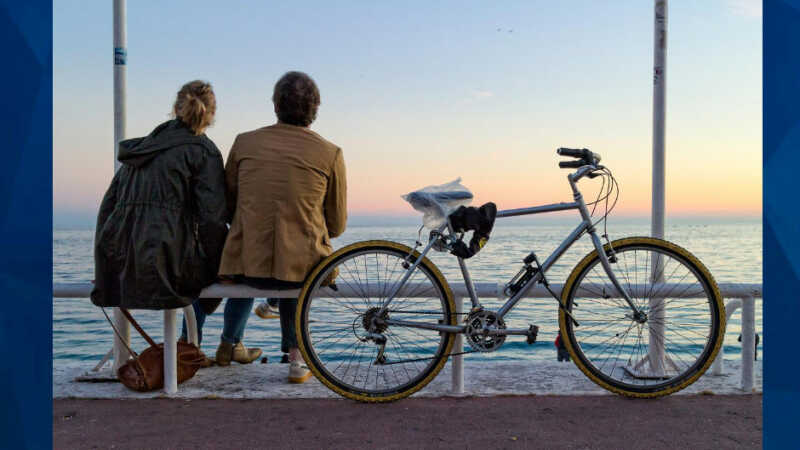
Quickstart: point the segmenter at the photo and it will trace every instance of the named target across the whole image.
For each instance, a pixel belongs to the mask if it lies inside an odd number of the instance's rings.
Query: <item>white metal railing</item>
[[[755,348],[755,298],[763,298],[762,284],[734,284],[724,283],[719,285],[723,298],[731,299],[726,306],[728,320],[736,309],[742,307],[742,342],[741,389],[747,392],[753,391],[753,364]],[[177,393],[177,357],[176,340],[177,320],[176,309],[164,310],[164,331],[165,353],[164,366],[165,382],[164,389],[167,394]],[[242,285],[222,284],[214,284],[203,290],[199,296],[205,298],[296,298],[299,294],[299,290],[262,290]],[[53,283],[53,298],[88,298],[93,286],[91,283]],[[464,393],[463,355],[454,355],[452,359],[452,393]],[[476,294],[482,298],[496,297],[502,300],[504,284],[496,283],[475,283]],[[187,324],[187,337],[191,343],[197,343],[197,332],[193,308],[190,306],[183,309]],[[463,284],[455,284],[451,286],[456,300],[456,312],[463,312],[463,305],[470,300]],[[550,293],[538,284],[526,293],[525,298],[550,298]],[[714,362],[712,371],[713,375],[721,375],[723,368],[723,352],[722,349]],[[365,294],[360,291],[356,293],[341,285],[335,295],[340,297],[350,295],[360,297]],[[453,352],[457,353],[463,351],[463,335],[457,334]],[[369,286],[366,295],[381,295],[378,286]],[[559,296],[563,286],[559,284],[550,284],[551,289]],[[114,346],[115,350],[125,347],[115,335]],[[585,292],[585,296],[590,296],[590,292]],[[117,351],[113,354],[121,354]]]

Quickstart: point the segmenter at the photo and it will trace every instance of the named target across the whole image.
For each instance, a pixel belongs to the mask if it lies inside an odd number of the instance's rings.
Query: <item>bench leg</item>
[[[124,344],[115,332],[113,339],[113,363],[112,370],[115,375],[118,369],[128,361],[131,356],[125,344],[130,345],[130,324],[126,318],[118,308],[113,308],[113,317],[114,325],[124,340]]]
[[[183,308],[183,312],[185,321],[186,321],[187,335],[188,342],[195,345],[199,347],[197,327],[196,317],[194,309],[192,305],[190,305]]]
[[[177,335],[176,337],[177,320],[176,309],[168,309],[164,311],[164,392],[167,394],[173,394],[177,393]]]

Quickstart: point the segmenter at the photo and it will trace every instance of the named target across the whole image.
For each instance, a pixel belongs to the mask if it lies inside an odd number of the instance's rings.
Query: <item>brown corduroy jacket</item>
[[[341,149],[307,128],[279,123],[238,135],[229,153],[225,169],[229,214],[231,226],[225,244],[219,271],[219,275],[241,275],[297,282],[302,281],[320,260],[332,253],[330,239],[339,236],[346,228],[346,182],[345,167]]]

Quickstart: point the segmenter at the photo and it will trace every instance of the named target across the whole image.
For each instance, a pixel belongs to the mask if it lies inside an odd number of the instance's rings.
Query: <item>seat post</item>
[[[481,308],[475,289],[474,284],[468,271],[465,261],[461,257],[457,257],[458,262],[465,284],[473,309]],[[448,217],[448,222],[447,226],[450,233],[453,234],[453,229]]]

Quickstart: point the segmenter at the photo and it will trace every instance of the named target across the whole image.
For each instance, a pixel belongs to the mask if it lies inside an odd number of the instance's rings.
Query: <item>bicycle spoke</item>
[[[629,292],[634,305],[646,315],[636,317],[614,288],[609,286],[609,279],[597,258],[584,268],[571,291],[567,306],[581,326],[575,328],[571,322],[566,322],[579,356],[592,370],[614,384],[628,388],[655,390],[693,373],[714,338],[714,320],[713,297],[690,264],[657,246],[631,246],[615,248],[617,259],[614,268],[617,278]],[[639,372],[647,374],[652,367],[662,367],[647,359],[655,356],[659,350],[665,359],[663,376],[633,376]],[[572,308],[573,303],[578,303],[580,308]]]
[[[440,357],[444,356],[443,346],[451,336],[437,331],[383,324],[371,331],[377,317],[389,294],[398,289],[389,308],[385,313],[390,318],[411,318],[422,323],[450,323],[451,317],[442,288],[434,280],[433,274],[422,264],[418,265],[401,287],[399,283],[407,271],[402,265],[405,255],[397,251],[379,249],[356,252],[339,260],[324,273],[338,270],[337,282],[345,291],[311,289],[308,306],[304,308],[309,353],[325,376],[351,391],[376,393],[381,395],[413,386],[429,373]],[[381,334],[386,340],[383,354],[389,364],[377,363],[379,344],[373,339]]]

